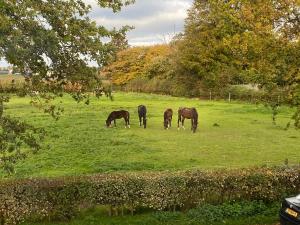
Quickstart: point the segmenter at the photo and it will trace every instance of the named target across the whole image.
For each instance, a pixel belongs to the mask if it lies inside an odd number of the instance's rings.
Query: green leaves
[[[26,83],[19,90],[12,86],[7,89],[0,87],[0,94],[14,93],[18,92],[23,96],[27,94],[32,97],[31,104],[42,109],[57,120],[63,109],[52,104],[50,101],[66,92],[71,94],[77,102],[82,101],[89,104],[89,93],[95,92],[97,97],[105,94],[110,95],[109,90],[104,89],[98,76],[98,69],[90,66],[91,62],[97,63],[100,68],[115,57],[116,52],[127,46],[126,33],[131,27],[125,26],[118,30],[109,30],[93,21],[89,17],[91,6],[80,0],[58,0],[48,1],[38,0],[34,1],[30,0],[19,1],[7,0],[0,2],[0,57],[5,59],[23,74],[27,74]],[[0,166],[12,173],[12,165],[19,159],[24,158],[30,148],[35,152],[41,148],[40,143],[44,132],[25,123],[4,114],[6,98],[0,95],[0,141],[2,146],[0,153]],[[116,12],[123,7],[135,1],[129,0],[99,0],[95,0],[102,7],[107,7]],[[67,89],[67,85],[78,88]]]
[[[260,213],[267,214],[266,203],[275,202],[288,195],[297,193],[300,186],[299,174],[300,170],[296,168],[267,168],[219,171],[193,171],[170,173],[108,174],[99,174],[88,176],[51,179],[31,179],[0,182],[0,222],[5,225],[15,224],[33,215],[37,218],[70,219],[83,207],[107,206],[114,211],[116,215],[126,209],[133,213],[136,208],[173,211],[183,209],[193,209],[188,211],[187,216],[193,220],[209,222],[220,221],[227,218],[249,217]],[[157,219],[166,220],[169,214],[161,214]],[[241,201],[245,203],[236,203]]]
[[[95,81],[88,64],[92,61],[96,62],[100,66],[105,65],[120,47],[126,43],[126,33],[131,27],[125,26],[119,30],[109,30],[102,26],[99,26],[89,18],[90,6],[80,0],[62,1],[31,1],[27,0],[14,4],[8,0],[4,2],[0,12],[0,18],[6,22],[0,24],[0,47],[1,57],[3,57],[10,63],[16,66],[23,72],[30,70],[34,74],[38,74],[40,83],[44,81],[43,79],[53,79],[58,83],[63,80],[75,82],[79,82],[83,85],[88,85]],[[108,1],[102,0],[97,2],[102,6],[111,8],[117,10],[133,1]],[[110,41],[103,43],[103,37]]]
[[[102,7],[107,7],[112,8],[114,12],[120,11],[123,6],[128,6],[126,5],[132,4],[136,1],[134,0],[98,0],[98,4]]]
[[[42,148],[40,144],[44,137],[45,133],[43,129],[39,129],[32,126],[24,122],[19,121],[18,119],[14,119],[8,116],[2,116],[0,119],[0,128],[1,126],[0,135],[0,167],[4,169],[7,173],[13,173],[14,171],[13,165],[16,161],[24,159],[26,156],[26,147],[31,148],[33,153],[35,153]]]
[[[268,0],[252,1],[245,1],[235,0],[227,1],[211,0],[207,1],[195,0],[186,20],[184,38],[178,42],[178,63],[185,74],[190,77],[197,76],[201,83],[208,89],[213,89],[218,90],[223,88],[227,85],[238,84],[257,84],[266,94],[264,99],[274,110],[274,96],[279,92],[288,97],[283,101],[279,101],[279,105],[286,103],[297,110],[300,104],[299,100],[296,96],[299,89],[299,74],[300,60],[299,56],[300,48],[299,42],[300,4],[298,0],[280,0],[272,1]],[[294,116],[294,119],[299,117]],[[295,125],[300,124],[296,122]]]

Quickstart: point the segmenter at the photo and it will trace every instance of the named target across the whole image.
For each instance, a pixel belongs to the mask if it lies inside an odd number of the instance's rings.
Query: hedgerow
[[[205,204],[220,204],[235,201],[262,201],[267,203],[277,201],[288,195],[295,194],[300,191],[300,167],[286,168],[264,168],[236,170],[171,172],[151,173],[109,174],[99,174],[87,176],[45,179],[38,179],[10,180],[0,182],[0,225],[16,224],[30,217],[41,219],[45,218],[52,219],[69,219],[82,209],[100,205],[108,207],[110,215],[129,211],[133,212],[139,207],[157,210],[179,210],[195,208]]]

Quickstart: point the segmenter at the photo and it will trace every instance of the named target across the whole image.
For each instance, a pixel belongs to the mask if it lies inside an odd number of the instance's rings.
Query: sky
[[[127,34],[129,44],[133,46],[150,45],[163,43],[167,43],[172,37],[176,33],[182,32],[184,28],[184,20],[186,17],[188,8],[190,8],[193,0],[136,0],[135,4],[123,8],[121,12],[114,13],[109,9],[104,9],[97,7],[96,0],[86,0],[84,1],[92,6],[92,10],[89,16],[98,23],[108,28],[112,28],[114,27],[119,28],[125,25],[135,26],[135,28]],[[0,59],[0,66],[7,66],[6,62]]]

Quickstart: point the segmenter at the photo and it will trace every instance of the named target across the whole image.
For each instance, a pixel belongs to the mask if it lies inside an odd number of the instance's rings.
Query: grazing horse
[[[146,124],[147,120],[146,116],[147,112],[146,106],[142,105],[140,105],[138,106],[138,110],[139,120],[140,126],[142,126],[142,122],[143,120],[143,124],[144,128],[146,128]]]
[[[173,110],[171,109],[167,109],[164,113],[164,128],[167,129],[171,127],[171,123],[173,114]]]
[[[116,125],[116,119],[119,119],[124,118],[125,122],[125,128],[130,128],[130,125],[129,120],[130,116],[129,112],[124,110],[119,110],[121,111],[115,111],[111,112],[106,121],[106,125],[107,127],[111,127],[111,124],[113,120],[114,122],[115,127]]]
[[[184,125],[184,120],[187,119],[191,119],[191,130],[195,133],[197,128],[198,122],[198,114],[196,109],[194,108],[179,108],[178,113],[178,129],[180,128],[179,125],[180,121],[181,123],[181,125],[185,130]]]

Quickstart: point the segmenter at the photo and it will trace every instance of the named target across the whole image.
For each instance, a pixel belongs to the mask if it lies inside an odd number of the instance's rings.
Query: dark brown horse
[[[141,127],[143,121],[143,125],[145,129],[146,127],[147,120],[146,116],[147,112],[146,106],[143,105],[139,105],[138,108],[138,112],[140,127]]]
[[[172,118],[173,114],[173,110],[171,109],[167,109],[164,113],[164,128],[167,129],[171,127]]]
[[[111,124],[113,120],[114,122],[115,127],[116,125],[116,119],[119,119],[124,118],[125,122],[125,128],[130,128],[130,125],[129,120],[130,116],[129,112],[124,110],[119,110],[121,111],[115,111],[111,112],[106,121],[106,125],[107,127],[111,127]]]
[[[191,130],[195,133],[197,128],[198,122],[198,114],[196,109],[194,108],[179,108],[178,113],[178,129],[180,128],[179,124],[181,121],[181,125],[184,130],[184,120],[187,119],[191,119]]]

